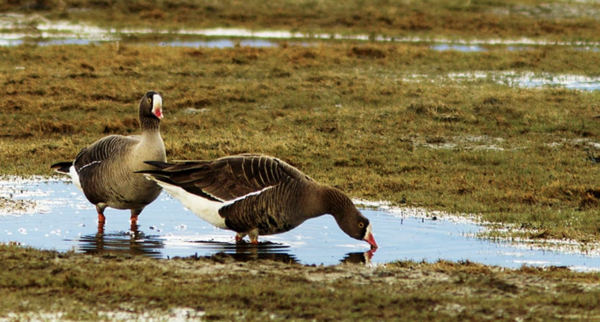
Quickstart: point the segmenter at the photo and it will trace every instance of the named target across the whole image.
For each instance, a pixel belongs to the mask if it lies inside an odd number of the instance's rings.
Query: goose
[[[142,162],[149,159],[166,161],[166,151],[159,129],[160,121],[163,117],[162,106],[162,98],[159,93],[150,90],[142,98],[139,104],[139,118],[142,135],[123,136],[119,135],[112,135],[102,138],[81,150],[77,155],[74,161],[60,162],[50,165],[56,172],[69,175],[76,186],[83,191],[90,203],[94,204],[98,214],[99,228],[103,226],[106,219],[104,213],[107,207],[118,209],[130,209],[131,213],[130,219],[132,227],[137,224],[138,217],[144,208],[158,197],[163,188],[148,180],[142,175],[133,172],[140,170],[148,170],[154,168]]]
[[[138,171],[157,183],[167,192],[202,219],[219,228],[231,230],[237,233],[235,239],[240,242],[247,234],[253,244],[258,243],[258,236],[283,233],[293,229],[309,219],[328,214],[333,216],[341,230],[351,237],[369,243],[373,251],[378,247],[373,236],[370,222],[355,206],[349,197],[339,190],[319,183],[284,161],[273,157],[257,154],[244,154],[224,157],[209,161],[185,161],[177,163],[169,163],[161,161],[145,161],[149,165],[155,166],[156,170]]]

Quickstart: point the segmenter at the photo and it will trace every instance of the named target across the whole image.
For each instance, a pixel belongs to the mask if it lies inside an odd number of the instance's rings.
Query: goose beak
[[[162,99],[160,95],[156,94],[153,96],[152,103],[153,101],[152,112],[153,114],[160,119],[161,119],[164,117],[162,113]]]
[[[371,250],[376,250],[378,247],[377,243],[376,243],[372,233],[371,230],[371,224],[369,224],[364,238],[362,239],[371,245]]]
[[[371,248],[371,250],[375,250],[379,247],[378,246],[376,243],[372,234],[370,234],[363,239],[370,244]]]

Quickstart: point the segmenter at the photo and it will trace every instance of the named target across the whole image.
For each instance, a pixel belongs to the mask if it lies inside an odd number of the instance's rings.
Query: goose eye
[[[364,228],[364,223],[363,222],[359,222],[358,225],[358,226],[360,229]]]

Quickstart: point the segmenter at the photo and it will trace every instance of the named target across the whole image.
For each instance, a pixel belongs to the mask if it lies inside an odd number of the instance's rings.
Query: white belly
[[[198,217],[219,228],[227,229],[224,218],[219,215],[218,210],[223,206],[223,202],[212,201],[190,193],[179,187],[156,180],[159,185],[173,197],[179,200],[183,205],[185,207],[195,213]]]

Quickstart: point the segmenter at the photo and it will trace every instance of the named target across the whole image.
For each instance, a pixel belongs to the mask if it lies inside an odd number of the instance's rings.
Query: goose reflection
[[[269,260],[287,263],[299,263],[299,262],[295,255],[289,253],[290,246],[269,242],[262,242],[258,244],[254,244],[242,242],[232,243],[208,241],[197,241],[193,243],[200,244],[203,250],[204,250],[211,254],[208,256],[227,256],[237,261],[244,262],[259,260]]]
[[[140,255],[158,258],[162,257],[161,251],[164,247],[163,241],[155,236],[147,236],[144,232],[139,230],[139,225],[132,224],[131,230],[125,231],[105,233],[104,229],[99,228],[97,233],[83,236],[77,239],[79,251],[89,254],[111,254],[115,255],[120,254],[131,255],[133,256]]]
[[[340,261],[341,263],[360,264],[370,264],[374,253],[374,249],[366,252],[355,252],[347,253],[344,258]]]
[[[245,262],[260,260],[269,260],[286,263],[302,263],[295,255],[291,253],[291,246],[269,242],[262,242],[258,244],[244,243],[234,243],[210,241],[195,241],[204,252],[206,257],[219,258],[230,258],[236,261]],[[347,253],[340,261],[340,263],[359,264],[370,264],[375,250],[370,250],[366,252],[355,252]],[[199,257],[196,252],[195,257]]]

